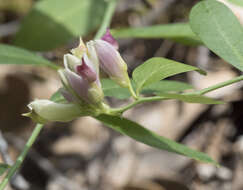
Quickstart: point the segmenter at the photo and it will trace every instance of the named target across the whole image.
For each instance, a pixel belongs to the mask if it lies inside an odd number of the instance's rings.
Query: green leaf
[[[229,2],[239,6],[242,6],[243,8],[243,1],[241,0],[228,0]]]
[[[144,63],[135,69],[133,73],[133,80],[135,81],[137,88],[137,93],[144,87],[155,82],[157,82],[165,78],[181,73],[191,71],[197,71],[202,74],[206,73],[198,68],[188,65],[184,64],[171,60],[163,58],[155,57],[148,60]]]
[[[19,31],[16,36],[14,43],[15,44],[22,47],[33,50],[42,51],[50,50],[55,48],[66,43],[75,37],[82,36],[87,34],[91,31],[95,29],[100,23],[103,17],[105,6],[106,4],[104,0],[73,0],[69,1],[65,0],[41,0],[43,1],[38,1],[28,15],[24,19]]]
[[[111,128],[121,133],[121,134],[129,136],[134,139],[138,141],[153,147],[171,152],[186,156],[202,162],[211,163],[217,165],[217,163],[204,153],[200,152],[197,151],[189,148],[184,145],[177,143],[171,140],[164,137],[158,135],[136,123],[127,119],[116,116],[105,115],[101,115],[95,118],[97,119],[105,124]]]
[[[140,93],[145,94],[150,93],[157,94],[163,92],[181,92],[185,90],[192,89],[193,89],[193,86],[189,84],[182,82],[167,80],[163,80],[155,83],[153,83],[143,88],[142,92]]]
[[[0,44],[0,64],[26,64],[39,65],[48,66],[54,69],[58,69],[59,68],[58,66],[43,58],[29,51],[23,49],[8,45],[2,44]]]
[[[51,96],[50,100],[51,100],[57,103],[61,103],[68,102],[66,100],[62,95],[60,91],[60,89],[59,89]]]
[[[7,164],[1,163],[0,164],[0,176],[4,174],[11,166]]]
[[[173,23],[175,24],[170,24],[158,25],[146,27],[135,28],[131,28],[115,29],[111,30],[112,34],[117,38],[150,38],[148,39],[158,38],[169,39],[183,44],[190,45],[196,45],[201,44],[201,42],[199,38],[193,33],[188,23]]]
[[[102,79],[101,82],[103,91],[105,96],[114,97],[120,99],[126,99],[130,97],[131,96],[129,90],[125,88],[122,88],[113,81],[109,79]]]
[[[214,0],[207,0],[199,2],[196,6],[194,6],[190,14],[190,22],[192,29],[200,38],[207,47],[219,56],[243,72],[243,41],[241,40],[243,36],[243,30],[238,20],[228,7],[227,8],[224,4]]]
[[[167,98],[170,99],[174,99],[179,100],[185,102],[192,103],[209,104],[223,104],[224,102],[210,98],[205,96],[199,95],[184,94],[180,94],[164,93],[158,93],[158,95],[167,99]]]
[[[189,89],[193,89],[192,85],[186,83],[175,81],[163,80],[149,85],[145,87],[144,88],[141,93],[143,94],[154,93],[152,94],[157,94],[163,92],[180,92]],[[127,88],[122,88],[113,81],[109,79],[102,79],[101,82],[103,90],[105,96],[114,97],[120,99],[126,99],[132,96]],[[133,81],[132,82],[132,83],[135,88],[135,85]]]

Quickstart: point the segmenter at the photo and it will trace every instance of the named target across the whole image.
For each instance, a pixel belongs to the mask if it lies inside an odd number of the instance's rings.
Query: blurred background
[[[35,190],[243,190],[243,114],[242,83],[238,83],[208,94],[211,97],[221,99],[228,103],[221,105],[205,105],[184,103],[172,100],[163,102],[147,103],[125,112],[125,116],[137,122],[161,135],[185,144],[197,150],[205,152],[221,164],[220,168],[210,165],[199,163],[185,157],[152,148],[137,142],[110,129],[90,117],[83,117],[69,123],[53,123],[46,125],[24,163],[19,173],[11,182],[8,189]],[[26,106],[32,99],[48,99],[61,85],[56,72],[45,67],[39,67],[28,65],[8,65],[0,64],[0,130],[1,162],[5,161],[12,162],[23,148],[35,124],[30,120],[21,116],[21,114],[28,111]],[[195,72],[191,72],[174,76],[168,79],[191,83],[197,90],[233,78],[241,73],[211,52],[203,46],[189,46],[162,39],[119,39],[120,49],[121,54],[128,65],[129,73],[136,67],[151,57],[164,57],[199,67],[207,71],[207,76],[202,76]],[[63,55],[78,44],[78,37],[67,38],[69,32],[57,27],[52,22],[53,33],[44,34],[49,39],[48,46],[41,44],[42,24],[46,20],[34,20],[35,24],[27,30],[19,29],[22,22],[28,23],[29,13],[34,17],[43,14],[30,12],[35,4],[39,2],[34,0],[0,0],[0,43],[15,44],[34,51],[61,66]],[[187,22],[190,10],[197,1],[187,0],[120,0],[112,21],[111,28],[150,26],[150,25],[183,22]],[[87,22],[93,27],[85,32],[84,41],[92,39],[99,23],[100,15],[92,14],[91,9],[86,11],[96,23]],[[108,102],[115,107],[126,104],[129,100],[119,100],[112,98],[107,98]],[[66,34],[62,45],[56,45],[55,36]],[[70,17],[67,23],[72,24],[71,20],[80,20],[75,17]],[[102,5],[98,6],[97,12],[103,13]],[[67,1],[70,5],[73,1]],[[61,6],[57,2],[56,7]]]

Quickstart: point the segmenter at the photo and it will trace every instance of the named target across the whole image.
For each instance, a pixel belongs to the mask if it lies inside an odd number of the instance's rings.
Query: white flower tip
[[[80,36],[80,41],[78,47],[75,48],[71,50],[71,53],[81,59],[83,56],[87,51],[87,49],[81,37]]]
[[[30,117],[35,121],[41,123],[45,123],[48,121],[54,121],[65,122],[70,121],[80,116],[82,116],[86,114],[83,110],[79,110],[81,109],[76,105],[67,103],[58,103],[48,100],[35,100],[28,105],[31,111],[31,112],[24,115]]]
[[[64,57],[64,64],[65,68],[70,68],[68,69],[74,70],[75,66],[81,64],[81,60],[77,57],[71,54],[65,54]]]

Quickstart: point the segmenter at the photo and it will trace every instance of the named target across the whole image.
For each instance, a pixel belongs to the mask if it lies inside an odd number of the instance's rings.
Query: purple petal
[[[76,69],[78,74],[84,78],[85,79],[89,81],[87,82],[91,82],[89,83],[96,81],[97,79],[97,75],[93,70],[93,69],[88,66],[85,61],[83,57],[82,60],[82,64],[77,66]]]
[[[102,40],[96,40],[95,43],[95,47],[100,61],[100,65],[101,69],[105,71],[109,76],[116,77],[122,76],[122,73],[120,65],[121,59],[120,55],[114,47],[108,43]]]
[[[65,99],[69,102],[74,102],[75,100],[75,99],[72,95],[71,93],[70,93],[66,90],[62,88],[61,87],[60,92]]]
[[[103,40],[109,43],[117,50],[119,49],[119,47],[118,43],[115,39],[111,34],[109,29],[108,28],[106,32],[101,39],[102,40]]]
[[[79,97],[88,103],[90,103],[88,95],[88,91],[90,87],[89,82],[81,77],[75,73],[67,69],[66,68],[64,73],[66,77],[67,78],[69,83],[74,91],[79,95]]]

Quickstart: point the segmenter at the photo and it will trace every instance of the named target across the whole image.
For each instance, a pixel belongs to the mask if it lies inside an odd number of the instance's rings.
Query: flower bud
[[[130,84],[130,80],[128,76],[127,70],[127,66],[117,50],[109,43],[103,40],[95,40],[95,41],[94,45],[97,52],[98,57],[100,62],[100,66],[102,70],[106,72],[112,80],[113,80],[121,86],[124,87],[128,87]]]
[[[62,88],[60,89],[59,90],[59,91],[61,94],[65,99],[66,100],[70,103],[73,102],[75,102],[75,97],[73,97],[73,95],[63,88]]]
[[[81,64],[81,60],[77,57],[73,55],[69,54],[65,54],[64,57],[64,64],[65,68],[67,68],[73,71],[75,71],[77,66]]]
[[[86,78],[88,82],[91,82],[89,83],[96,81],[97,79],[97,75],[93,69],[91,69],[91,67],[87,65],[85,61],[84,62],[84,58],[82,58],[82,64],[77,66],[76,69],[78,74],[84,78]]]
[[[75,102],[80,99],[79,104],[81,101],[83,105],[83,103],[90,104],[97,104],[102,101],[104,96],[102,91],[98,74],[98,68],[91,60],[88,56],[87,54],[84,54],[82,58],[80,59],[75,56],[70,54],[66,54],[64,57],[64,63],[65,69],[59,71],[62,81],[64,85],[65,89],[69,94],[67,97],[67,93],[63,93],[65,98],[66,96],[68,101],[75,99]],[[69,97],[74,97],[72,98],[68,98]]]
[[[78,98],[87,103],[90,103],[88,95],[89,84],[87,80],[85,80],[77,74],[68,69],[63,69],[65,70],[59,70],[59,75],[60,75],[64,85],[65,88],[66,86],[66,90],[75,97],[79,96],[78,97]]]
[[[101,40],[105,41],[109,43],[117,50],[119,49],[119,47],[118,43],[115,39],[111,34],[109,29],[107,29],[106,33],[105,33],[101,39]]]
[[[70,121],[78,117],[88,115],[86,112],[81,110],[78,106],[74,104],[64,103],[56,103],[49,100],[36,100],[32,102],[27,106],[30,108],[31,112],[23,115],[26,116],[30,117],[35,121],[39,123],[45,123],[49,121],[53,121],[66,122]]]

